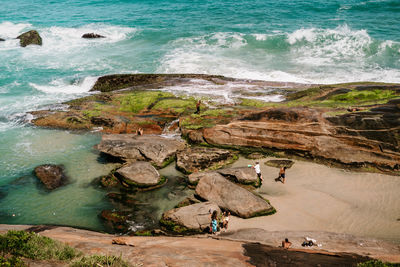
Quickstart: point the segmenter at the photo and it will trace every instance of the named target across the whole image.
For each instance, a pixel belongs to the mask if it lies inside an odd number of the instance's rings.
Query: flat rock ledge
[[[127,162],[144,161],[149,161],[158,167],[162,168],[174,159],[177,152],[184,149],[186,145],[184,141],[174,139],[166,138],[160,136],[146,135],[140,136],[132,134],[111,134],[109,135],[103,135],[102,140],[95,148],[106,154]]]
[[[138,161],[127,165],[119,169],[115,173],[115,175],[123,180],[123,182],[131,186],[144,187],[150,187],[158,184],[162,181],[158,172],[149,162]]]
[[[170,231],[182,233],[183,232],[203,232],[210,225],[211,219],[211,214],[215,209],[221,215],[221,210],[216,204],[209,202],[204,202],[173,209],[166,212],[162,215],[162,219],[160,220],[160,224],[168,230]]]
[[[177,160],[176,165],[178,169],[186,173],[191,173],[211,169],[217,169],[236,160],[238,158],[231,151],[223,149],[216,148],[194,147],[189,147],[177,153]]]
[[[205,176],[199,181],[196,187],[195,192],[200,198],[217,204],[221,209],[228,210],[233,214],[243,218],[248,218],[258,216],[274,214],[276,211],[266,200],[239,186],[227,180],[221,175]]]
[[[33,30],[26,32],[18,36],[17,39],[20,39],[20,45],[21,47],[25,47],[32,44],[37,45],[42,45],[42,39],[38,32],[36,30]]]
[[[264,164],[268,166],[280,168],[283,167],[291,168],[294,164],[294,161],[290,160],[269,160],[264,163]]]
[[[65,184],[67,180],[67,176],[65,175],[63,170],[63,166],[59,165],[48,164],[44,164],[44,165],[37,166],[34,170],[34,172],[36,176],[44,185],[48,190],[53,190]]]

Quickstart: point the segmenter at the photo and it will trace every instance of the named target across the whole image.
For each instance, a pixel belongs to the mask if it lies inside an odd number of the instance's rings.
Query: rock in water
[[[110,135],[102,135],[102,141],[96,147],[99,151],[128,162],[140,161],[144,161],[148,160],[161,168],[165,162],[174,157],[177,151],[184,149],[186,145],[185,142],[177,140],[165,138],[160,136],[155,136],[147,135],[139,136],[132,134],[114,134]]]
[[[38,32],[35,30],[31,30],[31,31],[24,33],[18,36],[17,39],[20,39],[20,45],[23,47],[27,47],[25,46],[33,44],[38,45],[42,45],[42,39]]]
[[[184,150],[177,153],[177,167],[187,173],[195,172],[212,168],[216,168],[221,167],[226,164],[231,163],[234,159],[234,155],[229,151],[224,149],[212,148],[196,147],[191,148],[187,148]]]
[[[116,171],[116,174],[123,179],[125,183],[136,186],[141,187],[148,187],[156,185],[160,182],[160,176],[156,169],[148,162],[137,161],[126,166]]]
[[[86,33],[82,35],[82,38],[90,39],[99,38],[104,38],[106,37],[95,33]]]
[[[1,38],[0,37],[0,41],[5,41],[5,39]]]
[[[217,204],[220,208],[229,210],[233,213],[243,218],[248,218],[256,216],[266,215],[274,213],[275,210],[266,200],[235,184],[222,177],[214,176],[206,176],[201,179],[195,189],[196,194],[203,199]]]
[[[46,165],[41,165],[35,168],[34,172],[38,179],[44,184],[47,189],[52,190],[57,188],[63,185],[67,181],[67,177],[66,176],[63,172],[63,167],[61,166],[49,164],[44,164]]]
[[[169,230],[177,232],[177,230],[181,230],[178,232],[187,231],[193,231],[200,232],[210,225],[211,219],[211,213],[215,210],[217,210],[218,214],[221,214],[221,210],[216,204],[208,202],[203,202],[179,208],[176,208],[168,211],[163,214],[160,223],[170,229]]]

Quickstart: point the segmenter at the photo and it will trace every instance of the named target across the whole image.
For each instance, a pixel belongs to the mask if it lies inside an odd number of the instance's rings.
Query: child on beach
[[[230,213],[229,211],[225,211],[223,215],[222,222],[222,227],[224,230],[225,232],[228,228],[228,225],[230,217]]]
[[[281,167],[279,173],[279,177],[278,177],[284,185],[285,182],[285,172],[287,168],[288,167]]]
[[[218,211],[214,210],[211,216],[211,226],[210,224],[211,232],[212,234],[216,234],[218,230],[217,212]]]
[[[282,247],[286,249],[288,249],[292,244],[293,243],[289,242],[288,238],[285,238],[284,242],[283,240],[282,243]]]

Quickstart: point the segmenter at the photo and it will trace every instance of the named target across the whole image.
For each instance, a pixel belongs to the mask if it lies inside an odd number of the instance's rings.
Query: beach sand
[[[265,216],[248,219],[243,219],[236,217],[232,217],[229,227],[229,231],[251,228],[263,229],[269,231],[320,231],[351,234],[360,237],[376,238],[400,244],[400,177],[373,173],[352,172],[315,163],[295,160],[295,164],[286,171],[286,184],[274,181],[278,176],[279,169],[264,165],[264,162],[272,158],[259,159],[264,180],[261,188],[255,190],[271,202],[273,206],[277,209],[277,213],[271,216]],[[242,158],[233,164],[233,167],[246,166],[256,161]]]

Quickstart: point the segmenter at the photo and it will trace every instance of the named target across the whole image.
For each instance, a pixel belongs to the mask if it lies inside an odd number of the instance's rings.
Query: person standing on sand
[[[289,249],[292,244],[293,243],[289,242],[288,238],[285,238],[284,242],[283,240],[282,243],[282,248]]]
[[[285,181],[285,172],[287,168],[286,165],[285,167],[281,167],[279,173],[279,177],[278,177],[282,182],[284,185]]]
[[[255,170],[258,177],[262,182],[263,180],[261,173],[259,162],[257,161],[255,165],[253,167]]]

